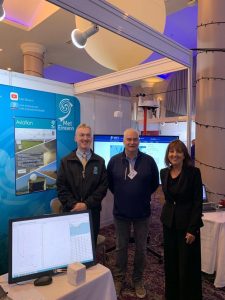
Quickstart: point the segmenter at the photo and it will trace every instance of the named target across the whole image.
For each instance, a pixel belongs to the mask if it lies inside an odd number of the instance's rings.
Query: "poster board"
[[[60,163],[60,159],[75,148],[74,137],[75,129],[80,122],[80,103],[76,97],[13,86],[0,84],[0,109],[1,113],[0,124],[1,131],[0,138],[0,246],[1,250],[0,265],[0,272],[7,271],[5,268],[7,260],[7,246],[8,222],[9,218],[25,217],[45,214],[50,212],[50,200],[56,196],[56,190],[55,186],[56,178],[56,171]]]

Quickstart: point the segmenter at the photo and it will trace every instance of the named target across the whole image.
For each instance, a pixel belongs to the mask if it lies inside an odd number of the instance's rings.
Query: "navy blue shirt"
[[[159,174],[157,166],[153,158],[146,154],[139,151],[134,165],[134,169],[137,173],[132,179],[128,176],[130,172],[130,166],[125,154],[125,152],[116,155],[111,158],[108,165],[107,170],[109,184],[109,188],[114,195],[114,206],[113,211],[114,217],[122,219],[139,219],[146,218],[150,216],[151,208],[150,209],[151,194],[155,192],[159,184]]]

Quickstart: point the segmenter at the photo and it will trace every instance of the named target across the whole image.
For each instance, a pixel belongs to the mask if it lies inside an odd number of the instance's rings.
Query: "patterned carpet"
[[[145,286],[147,290],[147,295],[145,299],[152,300],[160,300],[164,299],[164,276],[163,263],[160,263],[158,258],[149,251],[147,251],[147,264],[144,277]],[[162,227],[159,218],[161,207],[159,199],[155,198],[152,202],[152,213],[150,229],[150,234],[149,249],[153,250],[159,254],[163,255],[162,240]],[[202,274],[203,286],[203,300],[225,300],[225,288],[218,289],[214,287],[213,283],[214,281],[214,276],[207,274]],[[134,252],[134,244],[130,243],[129,247],[128,260],[129,262],[128,267],[128,271],[126,279],[126,283],[122,292],[120,299],[123,300],[133,300],[138,299],[135,295],[134,291],[132,288],[131,284],[132,264]],[[101,233],[106,237],[106,249],[109,249],[115,246],[115,239],[114,226],[110,225],[101,229]],[[115,262],[115,251],[110,251],[107,256],[106,266],[113,271],[113,267]],[[97,260],[101,263],[101,257],[97,253]],[[106,298],[101,300],[107,300]]]

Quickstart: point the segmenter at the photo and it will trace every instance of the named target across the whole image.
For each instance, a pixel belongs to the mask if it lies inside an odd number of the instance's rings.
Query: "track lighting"
[[[87,39],[94,34],[99,31],[99,26],[95,24],[92,24],[91,28],[90,26],[86,31],[83,31],[83,32],[78,29],[73,30],[71,34],[71,38],[72,42],[76,47],[80,48],[84,48],[86,45]]]
[[[3,7],[3,1],[5,0],[0,0],[0,21],[2,21],[5,17],[5,11]]]

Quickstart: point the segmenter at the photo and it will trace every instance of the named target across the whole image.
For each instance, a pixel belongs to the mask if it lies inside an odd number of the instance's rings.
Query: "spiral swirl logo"
[[[59,118],[59,119],[61,122],[65,120],[69,115],[73,106],[73,104],[69,101],[71,100],[64,98],[66,99],[62,99],[59,104],[59,108],[62,113],[65,114],[63,117]]]
[[[51,120],[51,128],[54,129],[55,129],[56,121],[55,120]]]

